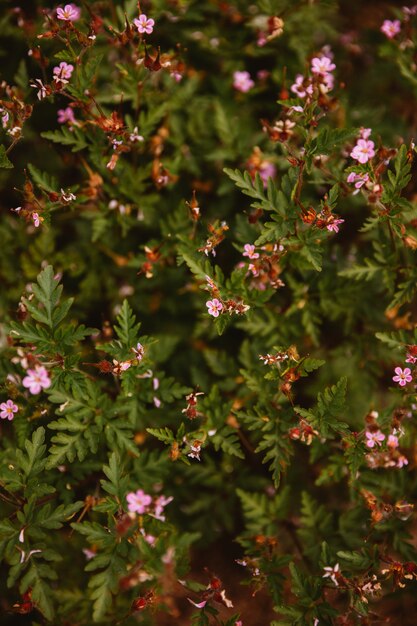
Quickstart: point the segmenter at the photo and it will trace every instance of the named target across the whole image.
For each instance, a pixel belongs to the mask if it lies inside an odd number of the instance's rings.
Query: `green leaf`
[[[10,169],[14,167],[13,165],[8,158],[6,152],[6,148],[2,145],[0,145],[0,168],[5,169]]]

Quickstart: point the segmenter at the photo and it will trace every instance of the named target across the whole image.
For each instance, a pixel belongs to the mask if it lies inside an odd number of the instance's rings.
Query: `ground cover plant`
[[[417,6],[388,2],[289,0],[97,0],[55,5],[40,1],[1,4],[0,173],[1,186],[0,255],[0,611],[2,625],[179,625],[209,626],[414,624],[417,571],[416,477],[417,363],[417,199],[414,179],[417,129]]]

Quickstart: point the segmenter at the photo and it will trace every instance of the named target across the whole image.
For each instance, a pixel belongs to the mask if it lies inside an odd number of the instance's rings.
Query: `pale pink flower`
[[[14,414],[18,412],[18,406],[10,399],[7,400],[7,401],[0,404],[0,418],[3,419],[8,419],[9,421],[13,420],[14,416]]]
[[[269,161],[265,160],[263,161],[262,161],[259,167],[259,174],[264,184],[264,187],[267,187],[268,181],[269,178],[273,178],[276,174],[276,168],[274,164]]]
[[[195,602],[189,598],[186,599],[191,603],[191,604],[200,609],[204,608],[207,603],[207,601],[203,601],[198,603]]]
[[[401,367],[396,367],[395,370],[396,377],[395,375],[392,379],[394,382],[398,382],[399,385],[403,387],[404,386],[408,383],[412,381],[412,377],[410,368],[404,368],[404,370],[403,371]]]
[[[249,258],[250,259],[255,259],[259,258],[259,253],[255,252],[255,245],[251,244],[245,244],[244,247],[244,251],[242,255]]]
[[[311,62],[311,69],[312,73],[317,74],[325,75],[334,70],[336,66],[329,57],[325,56],[320,57],[314,57]]]
[[[148,509],[152,501],[152,497],[144,492],[144,491],[140,489],[135,492],[128,493],[126,497],[128,505],[128,510],[131,512],[135,512],[139,514],[144,514]]]
[[[72,3],[64,6],[64,8],[58,8],[56,11],[56,15],[57,19],[65,21],[76,21],[80,18],[81,14],[81,9]]]
[[[45,98],[51,93],[50,88],[49,86],[44,85],[42,81],[39,79],[34,79],[33,81],[29,83],[32,88],[38,89],[37,93],[37,97],[40,101],[41,100]]]
[[[382,441],[386,440],[385,439],[385,435],[379,430],[375,432],[371,432],[367,431],[365,435],[367,439],[366,444],[367,447],[372,448],[376,445],[381,447]]]
[[[295,82],[290,88],[291,91],[301,98],[305,98],[308,95],[313,95],[313,86],[310,81],[300,74],[296,76]]]
[[[417,361],[417,357],[416,357],[411,354],[407,354],[406,362],[408,363],[415,364]]]
[[[390,434],[388,437],[387,442],[387,446],[394,449],[398,447],[399,445],[398,437],[393,434]]]
[[[208,313],[214,317],[218,317],[219,316],[219,312],[223,309],[223,304],[216,298],[213,299],[206,302],[206,305],[208,309]]]
[[[57,112],[57,119],[58,123],[63,124],[69,122],[67,123],[72,124],[75,122],[75,118],[73,109],[71,107],[67,107],[64,109],[59,109]]]
[[[90,560],[96,556],[96,552],[95,551],[88,548],[81,549],[87,560]]]
[[[358,193],[361,187],[369,181],[369,175],[366,173],[364,174],[352,172],[348,175],[347,180],[348,183],[353,183],[355,187],[356,191],[355,190],[354,194]]]
[[[325,573],[324,573],[322,577],[325,578],[329,577],[337,587],[338,585],[337,577],[340,573],[340,567],[338,562],[334,567],[328,566],[324,567],[323,569]]]
[[[137,360],[140,361],[143,359],[144,355],[144,348],[142,344],[138,342],[135,348],[131,348],[134,353]]]
[[[233,75],[233,87],[237,90],[241,92],[245,93],[254,87],[255,83],[251,78],[249,72],[245,71],[236,71]]]
[[[134,24],[137,28],[139,33],[144,34],[142,33],[150,34],[153,32],[153,28],[155,24],[155,22],[152,18],[148,18],[145,14],[140,14],[138,18],[134,20]]]
[[[164,508],[173,500],[173,497],[166,497],[163,495],[157,497],[154,503],[154,511],[153,516],[157,519],[161,521],[165,521],[165,515],[163,515]]]
[[[373,141],[364,139],[359,139],[357,142],[350,155],[353,159],[357,160],[359,163],[364,164],[368,162],[375,154],[375,150],[374,149],[375,145]]]
[[[364,139],[368,139],[370,136],[372,132],[372,130],[371,128],[367,128],[361,127],[360,130],[360,138]]]
[[[401,30],[401,22],[398,20],[390,21],[392,20],[385,20],[382,25],[380,29],[383,34],[388,38],[391,39],[395,37]]]
[[[71,76],[74,69],[73,65],[67,63],[63,61],[59,65],[53,68],[54,79],[57,83],[60,82],[63,84],[67,84]]]
[[[41,220],[41,219],[38,213],[37,212],[33,212],[31,218],[32,216],[32,218],[34,225],[36,228],[40,226]]]
[[[51,381],[49,374],[45,367],[36,364],[35,369],[28,369],[26,373],[27,374],[23,379],[22,383],[25,388],[28,388],[30,393],[34,395],[40,393],[42,389],[46,389],[50,387]]]
[[[340,218],[334,218],[333,215],[328,223],[327,223],[326,227],[328,231],[338,233],[339,231],[339,225],[345,222],[344,221],[344,220]]]
[[[187,455],[188,457],[193,458],[199,461],[201,461],[200,456],[201,449],[201,445],[197,444],[198,443],[193,443],[190,447],[190,451]]]
[[[6,128],[9,120],[9,114],[5,109],[1,108],[0,107],[0,112],[2,124],[3,128]]]

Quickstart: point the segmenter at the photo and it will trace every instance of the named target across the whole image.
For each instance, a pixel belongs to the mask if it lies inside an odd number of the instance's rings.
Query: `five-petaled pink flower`
[[[208,309],[208,313],[214,317],[218,317],[220,312],[223,308],[223,304],[216,298],[213,299],[206,302],[206,305]]]
[[[24,387],[29,389],[30,393],[34,395],[40,393],[42,389],[46,389],[50,387],[51,381],[49,374],[45,367],[36,364],[35,369],[28,369],[27,374],[23,380],[22,383]]]
[[[393,21],[389,20],[385,20],[382,25],[380,29],[383,34],[388,38],[391,39],[395,37],[401,30],[401,24],[400,20],[395,20]]]
[[[255,252],[255,245],[251,244],[246,244],[245,243],[244,248],[243,256],[247,257],[250,259],[255,259],[259,258],[259,253]]]
[[[139,514],[144,514],[147,510],[152,501],[152,497],[144,492],[144,491],[140,489],[135,492],[128,493],[126,497],[128,505],[128,510],[131,512],[135,512]]]
[[[254,87],[255,83],[251,78],[249,72],[245,71],[236,71],[233,75],[233,87],[237,90],[244,93],[247,92]]]
[[[336,65],[332,62],[330,58],[326,56],[320,57],[314,57],[311,62],[311,69],[312,73],[325,75],[332,71],[336,68]]]
[[[65,21],[75,21],[79,19],[81,15],[81,9],[72,3],[64,6],[64,8],[58,8],[56,11],[56,15],[57,19]]]
[[[395,376],[391,379],[395,382],[399,382],[397,383],[401,386],[405,386],[408,383],[412,381],[412,377],[410,368],[404,368],[404,371],[401,367],[397,367],[396,366],[395,371],[396,376]]]
[[[351,157],[356,160],[360,163],[363,164],[367,163],[375,154],[375,150],[374,149],[375,145],[373,141],[364,139],[358,139],[357,143],[350,154]]]
[[[13,420],[14,416],[15,413],[18,412],[18,406],[10,399],[7,400],[7,401],[0,404],[0,418],[3,419]]]
[[[67,123],[72,124],[75,122],[75,118],[73,109],[71,107],[67,107],[64,109],[59,109],[57,112],[57,119],[58,123],[63,124],[69,122]]]
[[[139,33],[143,33],[150,34],[153,32],[153,28],[155,24],[155,22],[152,18],[148,18],[145,14],[140,14],[138,18],[134,20],[134,23],[137,28]]]
[[[54,80],[63,84],[67,84],[70,78],[74,69],[73,65],[67,63],[63,61],[58,66],[54,67],[53,72],[54,76]]]
[[[381,447],[382,441],[386,440],[385,439],[385,435],[379,430],[375,432],[372,432],[366,431],[365,435],[367,439],[366,443],[367,447],[372,448],[376,445]]]

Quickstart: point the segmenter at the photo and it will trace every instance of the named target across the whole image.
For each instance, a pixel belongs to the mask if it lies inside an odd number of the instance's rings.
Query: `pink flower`
[[[397,466],[398,468],[402,468],[403,466],[408,465],[408,460],[404,455],[400,455],[397,461]]]
[[[207,601],[206,600],[198,603],[195,602],[189,598],[187,598],[189,602],[199,609],[204,608],[207,603]]]
[[[34,225],[36,228],[40,226],[41,220],[41,219],[38,213],[36,212],[34,213],[32,213],[32,218]]]
[[[395,376],[391,379],[395,382],[398,382],[399,385],[403,387],[404,386],[408,383],[412,381],[412,377],[410,368],[404,368],[404,370],[403,371],[400,367],[396,367],[395,372],[396,376]]]
[[[161,521],[165,521],[165,515],[163,515],[164,508],[173,500],[173,497],[165,497],[164,495],[160,495],[162,496],[157,497],[154,504],[154,511],[153,516],[157,519]]]
[[[134,353],[137,360],[140,361],[143,359],[144,355],[144,348],[142,344],[138,342],[135,348],[131,348]]]
[[[383,34],[388,38],[391,39],[395,37],[401,30],[401,22],[398,20],[390,21],[392,20],[385,20],[382,25],[380,29]]]
[[[153,28],[155,23],[153,19],[149,18],[144,14],[140,14],[138,19],[134,19],[134,23],[137,28],[139,33],[144,34],[142,33],[150,34],[153,32]]]
[[[147,510],[152,501],[152,497],[144,492],[144,491],[140,489],[135,492],[128,493],[126,497],[128,505],[128,510],[131,512],[135,512],[139,514],[144,514]]]
[[[42,389],[46,389],[50,387],[51,381],[49,374],[45,367],[36,364],[35,369],[28,369],[22,383],[24,387],[29,389],[30,393],[34,395],[40,393]]]
[[[387,446],[394,449],[398,447],[399,445],[398,437],[392,434],[391,433],[388,437],[387,442]]]
[[[365,434],[367,439],[366,443],[367,447],[372,448],[376,445],[380,447],[381,443],[385,440],[385,435],[379,430],[375,432],[371,432],[367,431]]]
[[[417,361],[417,357],[412,355],[413,354],[407,354],[406,362],[408,363],[415,364]]]
[[[309,79],[306,79],[303,75],[299,74],[296,77],[295,82],[290,88],[291,91],[301,98],[303,98],[308,95],[312,95],[313,91],[313,85],[309,81]]]
[[[255,259],[259,258],[259,253],[255,253],[255,245],[251,244],[246,244],[245,243],[244,248],[243,256],[247,257],[250,259]]]
[[[208,313],[214,317],[218,317],[219,316],[219,312],[223,309],[223,304],[216,298],[213,299],[206,302],[206,305],[208,309]]]
[[[371,128],[367,128],[361,127],[360,130],[360,138],[363,139],[368,139],[370,136],[372,132],[372,130]]]
[[[348,175],[347,179],[347,183],[354,183],[355,188],[357,191],[353,193],[357,193],[362,186],[367,182],[369,181],[369,176],[366,172],[366,174],[358,174],[354,172],[352,172]]]
[[[274,164],[266,160],[260,164],[259,171],[260,178],[261,178],[263,182],[265,187],[267,187],[268,181],[269,178],[273,178],[276,174],[276,168]]]
[[[68,122],[68,123],[72,124],[75,122],[75,118],[73,109],[71,107],[67,107],[64,109],[59,109],[57,112],[57,119],[58,123],[63,124]]]
[[[63,84],[67,84],[71,76],[74,69],[73,65],[67,63],[63,61],[57,66],[53,68],[54,79],[57,83],[60,82]]]
[[[325,75],[332,71],[336,68],[336,65],[332,62],[330,58],[326,56],[316,57],[312,59],[311,64],[311,69],[312,73],[317,74]]]
[[[18,412],[18,406],[10,399],[7,400],[7,401],[0,404],[0,418],[3,419],[8,419],[9,421],[13,420],[14,416],[15,413]]]
[[[332,217],[326,226],[327,230],[331,232],[335,232],[338,233],[339,231],[339,225],[345,222],[344,221],[344,220],[340,218],[336,218]]]
[[[368,162],[375,154],[374,146],[375,146],[374,142],[370,140],[363,139],[359,139],[357,142],[350,155],[353,159],[357,160],[359,163],[364,164]]]
[[[237,90],[244,93],[247,92],[254,87],[255,83],[251,78],[249,73],[246,71],[236,71],[233,75],[233,87]]]
[[[80,18],[81,14],[81,9],[72,3],[64,6],[64,9],[60,8],[57,9],[56,12],[57,19],[65,21],[76,21]]]

